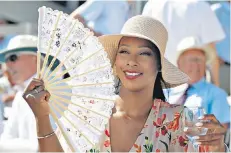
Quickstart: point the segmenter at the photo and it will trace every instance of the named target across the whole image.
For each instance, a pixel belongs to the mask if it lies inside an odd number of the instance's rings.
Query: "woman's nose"
[[[132,66],[137,66],[138,65],[136,59],[136,57],[132,57],[128,59],[127,64],[127,65]]]

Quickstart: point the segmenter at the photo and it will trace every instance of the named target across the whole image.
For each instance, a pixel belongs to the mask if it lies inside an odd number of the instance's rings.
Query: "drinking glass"
[[[190,141],[191,141],[195,150],[195,151],[199,152],[199,145],[195,144],[195,140],[194,137],[197,136],[206,135],[208,128],[198,128],[195,124],[201,122],[200,118],[201,118],[205,115],[205,111],[203,107],[185,107],[184,110],[184,115],[183,120],[184,128],[185,132],[186,130],[190,132],[191,133],[187,133],[186,135],[189,140]]]

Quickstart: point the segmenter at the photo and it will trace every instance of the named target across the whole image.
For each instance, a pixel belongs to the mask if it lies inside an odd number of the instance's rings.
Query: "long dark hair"
[[[162,76],[161,70],[162,68],[161,63],[161,59],[160,52],[157,46],[150,41],[147,41],[151,44],[151,48],[154,53],[155,53],[156,57],[157,67],[158,71],[154,85],[153,94],[153,100],[156,99],[162,99],[160,100],[165,101],[167,100],[164,94],[163,89],[163,88],[167,88],[166,89],[170,87],[170,85],[166,82],[164,80]],[[121,85],[121,82],[119,78],[118,77],[118,82],[117,82],[115,87],[116,89],[116,94],[119,94],[119,89]]]
[[[157,68],[158,72],[156,78],[153,91],[153,99],[161,99],[163,101],[167,101],[167,100],[164,94],[163,89],[164,88],[168,89],[170,85],[166,82],[164,80],[162,76],[162,74],[161,69],[162,71],[161,59],[160,52],[157,46],[151,42],[149,41],[150,45],[151,43],[151,48],[153,52],[154,52],[156,56]]]

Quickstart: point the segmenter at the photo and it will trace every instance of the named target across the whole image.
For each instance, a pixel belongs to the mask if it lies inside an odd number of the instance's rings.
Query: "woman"
[[[116,35],[101,36],[100,39],[106,50],[112,63],[115,67],[116,75],[119,79],[121,83],[119,90],[119,96],[116,101],[115,107],[108,126],[105,131],[105,133],[102,137],[102,141],[99,150],[113,152],[155,152],[162,151],[160,152],[175,151],[182,152],[187,150],[188,144],[183,135],[191,131],[183,131],[182,116],[183,106],[173,106],[164,102],[165,98],[161,87],[170,87],[187,82],[188,77],[165,59],[163,55],[165,50],[167,39],[167,31],[160,22],[149,17],[141,16],[135,16],[127,21],[122,30],[122,34]],[[38,121],[38,136],[43,136],[45,139],[39,139],[40,147],[40,151],[63,151],[57,138],[52,132],[48,115],[49,111],[48,101],[49,99],[49,93],[44,90],[43,82],[39,80],[34,79],[26,90],[24,97],[32,109]],[[210,150],[208,151],[224,151],[225,146],[223,142],[224,134],[224,129],[213,115],[206,115],[202,120],[206,121],[211,120],[211,122],[206,122],[198,124],[198,128],[205,127],[209,128],[206,136],[196,137],[198,144],[206,146],[202,147]]]

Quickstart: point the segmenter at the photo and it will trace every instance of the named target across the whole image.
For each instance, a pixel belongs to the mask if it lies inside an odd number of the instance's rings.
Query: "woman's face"
[[[116,64],[116,71],[117,75],[121,81],[122,82],[122,86],[129,90],[133,92],[135,92],[139,91],[148,87],[153,88],[157,73],[158,72],[157,67],[156,54],[154,53],[159,51],[157,50],[152,51],[151,46],[152,44],[148,41],[143,39],[130,37],[123,37],[120,42],[115,64]]]

